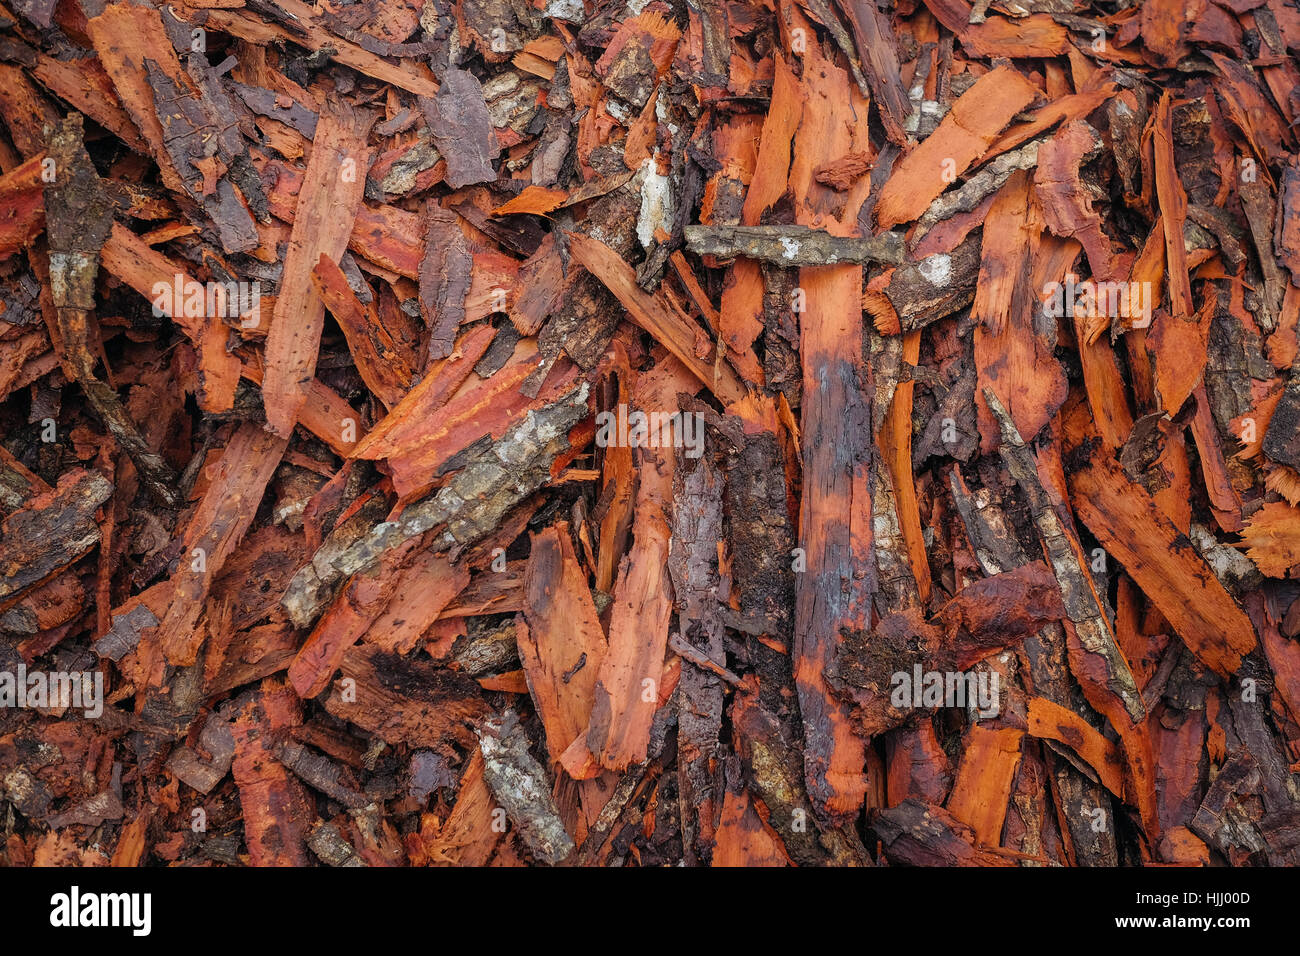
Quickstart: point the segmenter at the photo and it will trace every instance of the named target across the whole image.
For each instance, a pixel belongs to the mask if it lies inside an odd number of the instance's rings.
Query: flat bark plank
[[[305,849],[310,812],[307,793],[296,777],[292,776],[276,758],[275,746],[302,720],[297,699],[285,685],[269,679],[260,686],[238,712],[232,725],[235,747],[232,767],[245,820],[244,829],[251,864],[255,866],[304,866],[308,862]]]
[[[658,707],[672,604],[672,588],[666,571],[670,530],[663,516],[664,505],[671,497],[673,471],[671,449],[641,449],[633,546],[620,565],[608,629],[608,649],[598,672],[586,744],[601,766],[618,771],[646,761],[652,720]]]
[[[375,117],[341,106],[322,115],[295,217],[284,268],[284,279],[279,292],[266,345],[266,376],[263,383],[268,427],[283,438],[289,436],[307,399],[306,388],[314,376],[325,307],[311,285],[312,270],[322,255],[337,262],[345,251],[362,197],[366,176],[373,154],[366,144],[366,135]]]
[[[805,485],[798,523],[806,570],[797,575],[793,642],[794,674],[805,733],[806,782],[815,810],[829,819],[842,821],[860,809],[866,792],[864,741],[850,729],[846,705],[831,696],[824,677],[844,628],[862,629],[871,623],[872,566],[871,494],[868,475],[873,440],[869,405],[859,368],[862,359],[860,297],[863,278],[861,265],[802,268],[798,283],[807,296],[800,326],[804,394],[821,398],[804,409],[801,434]],[[805,75],[807,104],[796,140],[792,188],[797,200],[796,218],[808,221],[828,206],[844,204],[839,216],[828,223],[827,230],[851,236],[868,181],[861,181],[844,201],[812,180],[812,169],[826,159],[852,149],[848,118],[856,102],[845,72],[821,60],[815,64],[821,83]]]
[[[977,724],[968,733],[962,760],[946,808],[957,819],[973,828],[976,840],[992,847],[1000,842],[1015,774],[1020,761],[1021,742],[1025,733],[1015,728],[991,730]]]

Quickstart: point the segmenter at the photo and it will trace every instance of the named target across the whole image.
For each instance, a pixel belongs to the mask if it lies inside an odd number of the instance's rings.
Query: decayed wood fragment
[[[341,675],[323,699],[324,706],[330,713],[362,728],[392,745],[404,743],[416,746],[438,748],[447,740],[467,746],[475,737],[470,725],[486,714],[486,708],[477,685],[473,680],[436,667],[427,661],[408,659],[374,646],[358,646],[347,652],[341,661]]]
[[[139,131],[159,167],[165,183],[170,189],[183,190],[186,177],[192,170],[178,170],[165,146],[162,119],[156,111],[156,90],[150,83],[146,61],[151,60],[168,78],[184,75],[166,32],[160,13],[155,7],[113,2],[87,21],[85,28],[121,105]]]
[[[717,543],[722,537],[722,476],[707,455],[693,460],[681,454],[674,473],[676,508],[669,564],[683,642],[690,645],[705,660],[725,669],[724,630],[717,604]],[[684,839],[694,845],[685,851],[687,860],[711,860],[721,806],[719,802],[718,757],[723,708],[723,685],[716,672],[697,663],[684,668],[678,686],[679,770]]]
[[[185,783],[202,793],[210,793],[230,770],[236,750],[235,739],[230,723],[214,714],[209,717],[199,736],[198,743],[209,754],[206,760],[193,749],[187,746],[179,747],[168,760],[167,769]]]
[[[1091,201],[1080,181],[1080,167],[1100,150],[1099,136],[1087,123],[1077,120],[1064,125],[1039,150],[1034,182],[1047,227],[1057,236],[1077,238],[1083,246],[1094,277],[1101,282],[1112,278],[1112,256],[1108,240],[1102,228],[1100,216],[1093,210]]]
[[[1264,454],[1272,461],[1300,470],[1300,353],[1297,353],[1297,360],[1292,366],[1290,375],[1266,428],[1262,446]]]
[[[905,139],[902,127],[908,111],[906,95],[900,74],[895,35],[888,16],[868,0],[850,0],[839,4],[849,22],[868,82],[887,134],[892,142],[904,145]]]
[[[191,196],[203,206],[219,231],[223,249],[228,253],[249,251],[259,244],[253,217],[238,195],[232,182],[231,167],[251,171],[247,148],[234,130],[234,115],[227,102],[224,116],[210,94],[206,98],[186,73],[171,74],[152,60],[146,59],[144,63],[153,91],[155,110],[162,124],[163,146]],[[246,175],[241,178],[250,192],[258,187],[257,180]]]

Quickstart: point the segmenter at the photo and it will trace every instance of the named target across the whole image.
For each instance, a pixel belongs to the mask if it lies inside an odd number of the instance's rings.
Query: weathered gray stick
[[[794,225],[766,226],[723,226],[715,227],[692,225],[685,227],[684,233],[688,248],[694,253],[730,257],[740,256],[789,267],[829,265],[839,263],[879,263],[898,264],[905,260],[901,234],[890,232],[867,238],[833,236],[827,232]]]

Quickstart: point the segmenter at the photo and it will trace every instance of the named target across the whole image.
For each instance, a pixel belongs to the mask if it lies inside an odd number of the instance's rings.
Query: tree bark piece
[[[983,76],[954,103],[951,111],[936,130],[918,147],[897,163],[875,206],[875,215],[880,228],[885,229],[919,218],[952,181],[985,153],[989,146],[1012,118],[1034,100],[1038,91],[1016,71],[1006,66],[996,68]]]
[[[713,255],[726,258],[741,256],[787,267],[820,266],[843,262],[864,264],[881,262],[897,264],[903,261],[902,239],[898,234],[890,232],[870,238],[842,237],[801,226],[687,226],[684,232],[689,250],[700,255]]]
[[[307,398],[306,386],[315,374],[325,306],[311,285],[312,270],[322,255],[336,262],[344,255],[362,195],[373,152],[366,147],[366,137],[375,117],[342,105],[323,113],[300,195],[284,266],[284,279],[278,295],[266,347],[266,376],[263,384],[268,428],[282,437],[288,438]]]
[[[67,357],[65,361],[95,409],[136,466],[153,496],[165,506],[175,506],[175,479],[169,466],[145,441],[114,390],[95,375],[95,360],[91,351],[92,333],[91,317],[95,309],[95,281],[98,274],[100,253],[112,230],[112,210],[100,180],[84,148],[81,116],[75,115],[66,119],[50,138],[50,158],[57,178],[47,191],[46,202],[50,250],[49,275],[53,303],[58,315],[58,330]]]

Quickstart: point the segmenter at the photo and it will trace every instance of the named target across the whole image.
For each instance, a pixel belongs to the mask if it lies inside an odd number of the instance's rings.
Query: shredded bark
[[[331,0],[16,0],[0,7],[0,863],[16,866],[749,866],[1264,867],[1300,863],[1300,158],[1300,18],[1286,1],[868,0]]]

